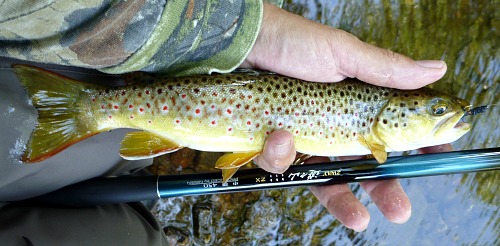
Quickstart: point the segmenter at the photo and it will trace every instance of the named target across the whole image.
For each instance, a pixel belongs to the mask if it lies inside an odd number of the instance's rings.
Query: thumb
[[[365,82],[380,86],[403,89],[414,89],[419,88],[434,82],[439,79],[445,74],[447,67],[444,61],[431,60],[415,61],[410,58],[400,54],[365,43],[349,33],[341,31],[337,37],[336,42],[332,42],[333,48],[338,55],[338,65],[339,73],[348,77],[355,77]]]
[[[282,173],[287,170],[289,166],[293,163],[296,155],[294,144],[293,136],[287,131],[282,130],[278,130],[271,133],[267,139],[262,152],[255,160],[255,163],[265,170],[269,172],[276,173]]]

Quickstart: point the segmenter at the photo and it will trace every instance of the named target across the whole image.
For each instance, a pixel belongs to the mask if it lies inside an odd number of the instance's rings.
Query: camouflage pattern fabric
[[[0,56],[8,57],[37,62],[95,68],[108,73],[122,73],[134,71],[160,72],[175,75],[181,75],[217,72],[229,72],[235,68],[244,60],[254,43],[260,28],[263,4],[261,0],[128,0],[47,0],[29,1],[5,0],[0,2]]]

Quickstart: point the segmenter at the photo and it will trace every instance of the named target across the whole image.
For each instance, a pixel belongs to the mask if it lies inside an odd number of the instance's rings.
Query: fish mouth
[[[471,127],[470,125],[462,120],[462,114],[458,113],[451,113],[450,116],[440,121],[436,126],[434,135],[437,136],[444,134],[450,135],[448,134],[458,135],[462,135],[469,131]]]

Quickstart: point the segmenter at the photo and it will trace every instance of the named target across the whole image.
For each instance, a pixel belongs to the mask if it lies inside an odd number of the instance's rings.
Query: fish
[[[427,88],[412,90],[401,90],[376,86],[351,78],[335,83],[315,83],[276,74],[243,73],[202,75],[182,77],[157,77],[145,75],[147,83],[133,83],[129,85],[113,87],[80,82],[43,69],[28,65],[14,65],[13,69],[21,82],[38,113],[37,123],[27,144],[21,160],[26,163],[38,162],[55,155],[75,143],[99,133],[120,128],[129,128],[138,130],[126,134],[121,144],[120,154],[124,159],[135,160],[155,157],[187,147],[202,151],[227,152],[216,161],[215,167],[221,169],[224,183],[241,167],[251,161],[262,152],[266,138],[274,131],[282,129],[288,131],[293,135],[296,150],[302,154],[321,156],[343,156],[371,154],[380,164],[387,160],[387,152],[412,150],[423,147],[453,142],[468,132],[471,126],[460,119],[471,106],[468,101]]]

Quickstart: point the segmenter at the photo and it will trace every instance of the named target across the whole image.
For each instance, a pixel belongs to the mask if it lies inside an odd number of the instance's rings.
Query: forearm
[[[0,56],[10,57],[37,62],[95,68],[111,73],[120,73],[138,70],[156,72],[164,72],[172,74],[207,73],[213,71],[227,72],[238,66],[244,59],[253,45],[259,31],[262,12],[262,1],[235,1],[231,3],[218,1],[185,1],[169,1],[158,4],[147,1],[117,1],[110,5],[97,1],[88,2],[83,5],[74,6],[62,1],[56,1],[46,6],[24,6],[13,3],[10,10],[6,9],[0,10],[9,14],[0,19]]]

